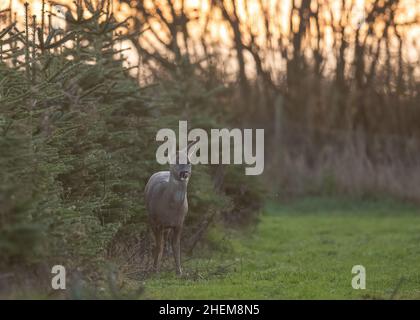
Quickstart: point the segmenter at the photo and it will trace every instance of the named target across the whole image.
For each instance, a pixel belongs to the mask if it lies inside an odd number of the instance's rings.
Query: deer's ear
[[[187,156],[189,161],[190,161],[190,157],[193,155],[197,148],[197,142],[199,142],[199,138],[197,137],[195,141],[191,142],[187,147]]]
[[[168,154],[169,164],[171,164],[171,165],[176,163],[176,155],[173,153],[169,151]]]
[[[168,156],[169,164],[175,164],[177,163],[177,159],[176,146],[171,144],[169,148],[168,149]]]

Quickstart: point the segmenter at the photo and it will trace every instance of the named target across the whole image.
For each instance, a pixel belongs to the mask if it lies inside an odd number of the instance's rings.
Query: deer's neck
[[[168,194],[172,203],[180,205],[183,204],[187,194],[187,181],[179,181],[174,178],[171,175],[169,182],[168,190]]]

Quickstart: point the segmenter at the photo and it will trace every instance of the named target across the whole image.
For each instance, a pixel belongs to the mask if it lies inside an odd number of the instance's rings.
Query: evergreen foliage
[[[1,31],[0,94],[0,269],[8,268],[24,263],[30,266],[51,261],[64,263],[66,267],[90,270],[107,259],[114,245],[130,246],[129,238],[138,239],[138,234],[147,234],[146,216],[143,201],[144,184],[153,172],[167,169],[155,164],[156,131],[163,127],[177,127],[179,119],[189,119],[192,126],[210,127],[218,122],[213,110],[217,101],[211,97],[219,88],[207,88],[204,80],[194,75],[193,65],[187,64],[167,79],[156,82],[153,86],[141,88],[124,65],[124,58],[115,45],[126,37],[118,31],[126,22],[116,22],[106,0],[95,5],[87,0],[77,4],[76,15],[68,18],[67,30],[57,30],[47,25],[44,11],[40,20],[31,15],[29,6],[25,6],[27,20],[21,32],[15,21]],[[221,212],[235,211],[234,205],[242,197],[256,200],[255,215],[261,202],[259,196],[249,198],[251,192],[236,194],[214,186],[215,169],[210,166],[196,166],[190,189],[190,205],[186,241],[191,240],[190,250],[202,236],[202,231],[212,222],[217,222]]]

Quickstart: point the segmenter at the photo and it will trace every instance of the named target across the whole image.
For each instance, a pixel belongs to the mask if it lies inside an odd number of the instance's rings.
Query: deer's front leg
[[[154,269],[157,273],[160,269],[160,265],[163,253],[164,245],[164,234],[163,229],[159,228],[157,228],[157,229],[154,233],[155,237],[155,241],[154,260]]]
[[[180,243],[181,237],[182,227],[177,227],[173,229],[171,242],[173,254],[174,256],[176,271],[177,275],[182,275],[181,261],[180,256],[181,252],[180,251]]]

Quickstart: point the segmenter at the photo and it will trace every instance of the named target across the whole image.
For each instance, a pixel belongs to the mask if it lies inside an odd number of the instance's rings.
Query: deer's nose
[[[180,179],[182,180],[186,180],[189,176],[189,172],[187,171],[181,171],[179,175]]]

